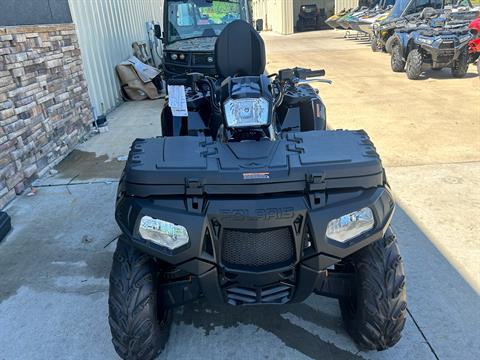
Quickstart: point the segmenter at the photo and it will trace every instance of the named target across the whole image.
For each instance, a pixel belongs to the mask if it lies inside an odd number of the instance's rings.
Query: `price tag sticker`
[[[187,106],[186,97],[185,87],[182,85],[168,85],[169,105],[172,111],[172,116],[184,117],[188,116],[188,110]]]

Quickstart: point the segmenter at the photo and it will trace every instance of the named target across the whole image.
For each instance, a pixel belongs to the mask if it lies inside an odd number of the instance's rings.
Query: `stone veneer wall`
[[[36,177],[40,176],[61,159],[87,134],[92,118],[86,81],[84,76],[78,41],[73,23],[72,24],[46,25],[0,27],[0,209],[26,188]]]

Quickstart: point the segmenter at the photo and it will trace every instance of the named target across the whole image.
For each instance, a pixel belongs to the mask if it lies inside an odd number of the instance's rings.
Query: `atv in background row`
[[[384,51],[391,54],[393,38],[396,28],[402,28],[406,22],[410,22],[419,17],[424,8],[432,8],[437,10],[444,9],[452,13],[452,18],[470,20],[472,20],[478,16],[478,9],[473,7],[470,0],[455,0],[451,1],[441,0],[430,0],[426,1],[412,0],[397,0],[389,14],[386,18],[373,24],[373,35],[371,38],[371,47],[373,52]]]
[[[470,32],[466,21],[452,20],[442,11],[437,11],[432,8],[425,8],[419,19],[407,23],[402,27],[395,30],[392,43],[391,67],[394,72],[401,72],[406,71],[407,77],[412,80],[419,79],[423,71],[429,68],[436,70],[444,68],[450,68],[453,76],[459,78],[464,77],[468,69],[469,60],[468,45],[473,36]]]
[[[477,70],[480,77],[480,17],[471,22],[469,25],[469,28],[473,38],[468,44],[469,50],[469,63],[477,63]]]

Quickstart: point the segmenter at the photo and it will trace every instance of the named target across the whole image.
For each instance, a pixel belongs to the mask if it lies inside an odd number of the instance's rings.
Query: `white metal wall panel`
[[[338,13],[345,9],[347,10],[353,8],[357,7],[359,3],[359,0],[335,0],[335,13]]]
[[[294,29],[293,26],[293,0],[252,0],[253,11],[254,19],[263,19],[264,21],[265,30],[274,31],[283,34],[292,34]]]
[[[86,77],[93,106],[96,108],[97,114],[110,111],[121,102],[119,84],[115,70],[116,65],[131,56],[132,52],[131,44],[135,41],[147,41],[146,22],[153,20],[162,24],[162,0],[69,0],[73,20],[76,25]]]

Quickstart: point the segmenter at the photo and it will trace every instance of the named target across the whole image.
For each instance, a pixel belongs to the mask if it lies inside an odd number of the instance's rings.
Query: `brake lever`
[[[332,80],[324,79],[312,78],[310,79],[303,80],[299,80],[295,83],[300,84],[308,84],[316,82],[326,83],[328,84],[332,84],[333,82]]]

